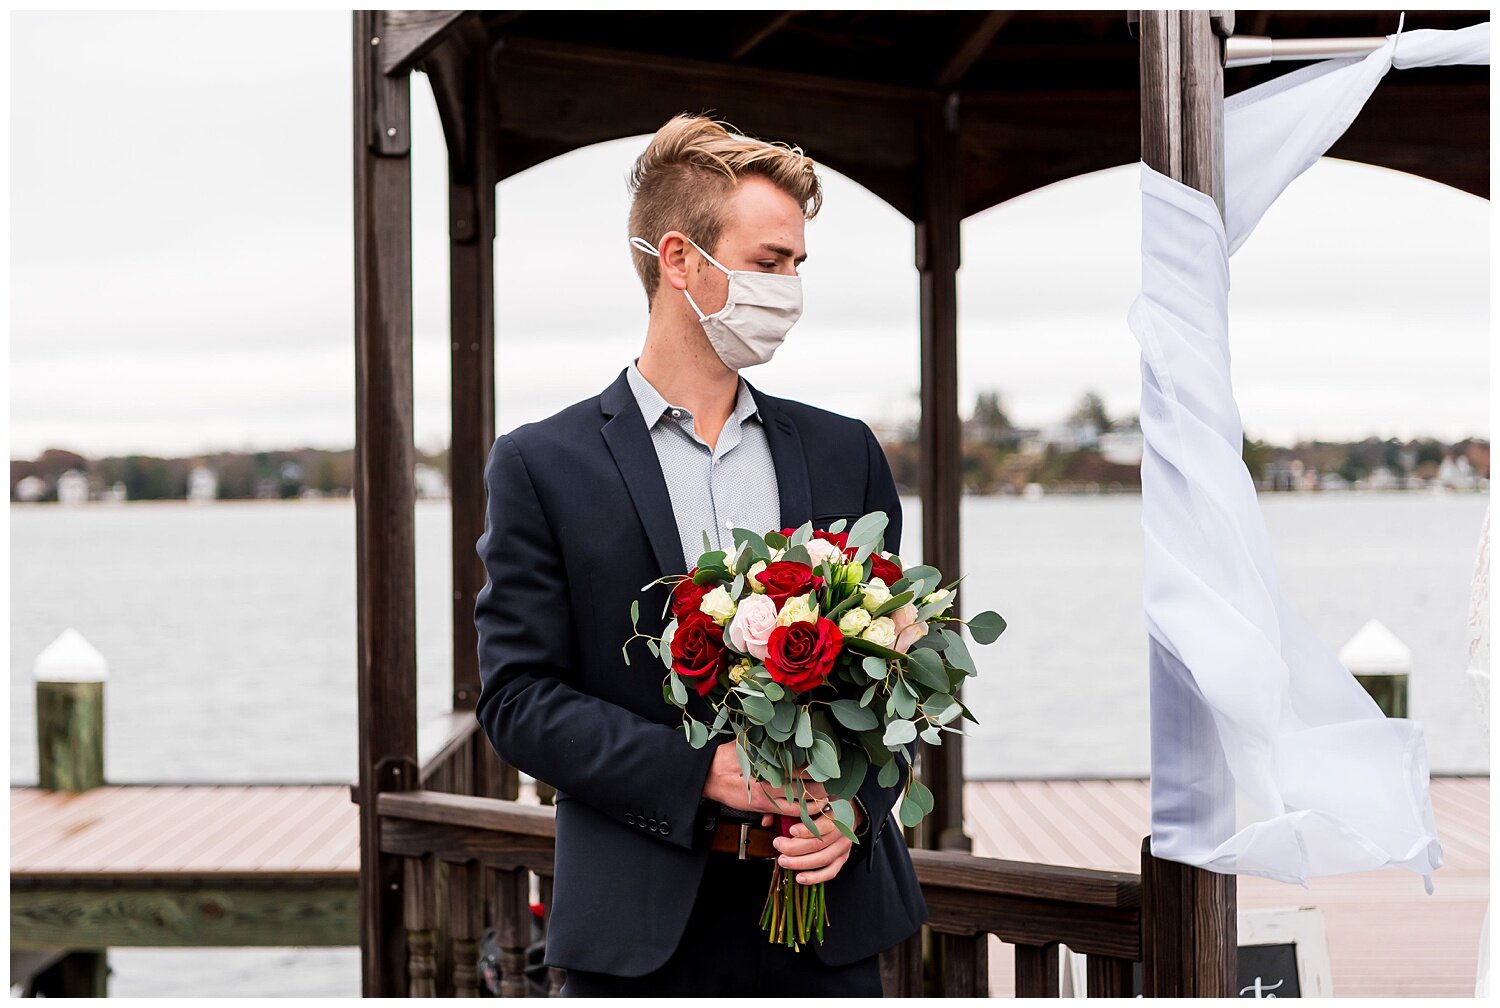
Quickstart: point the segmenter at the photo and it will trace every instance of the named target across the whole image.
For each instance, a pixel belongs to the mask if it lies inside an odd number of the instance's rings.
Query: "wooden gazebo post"
[[[417,788],[416,670],[411,258],[410,79],[407,70],[386,74],[382,65],[386,13],[360,10],[354,16],[354,179],[356,386],[355,498],[357,533],[358,712],[361,873],[359,895],[363,995],[384,996],[405,993],[406,944],[402,918],[403,866],[400,858],[381,854],[375,795]]]
[[[1140,11],[1139,15],[1142,158],[1150,167],[1213,197],[1223,215],[1224,177],[1222,38],[1233,31],[1233,11]],[[1237,876],[1153,857],[1148,836],[1142,841],[1142,990],[1143,996],[1234,997],[1237,977]],[[1219,768],[1228,777],[1227,765]]]
[[[957,306],[956,273],[959,266],[961,221],[963,217],[957,91],[938,91],[918,107],[918,213],[916,219],[916,264],[919,272],[921,392],[919,489],[922,501],[923,562],[937,567],[950,582],[960,576],[961,427],[957,402]],[[920,742],[920,775],[935,797],[933,812],[918,828],[916,838],[920,847],[970,851],[973,843],[963,830],[963,770],[961,738],[938,745]],[[957,592],[955,612],[962,606],[962,592]]]

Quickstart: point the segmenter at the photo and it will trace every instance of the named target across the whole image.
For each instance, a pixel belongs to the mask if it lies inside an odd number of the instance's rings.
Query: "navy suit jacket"
[[[662,965],[679,944],[703,872],[714,820],[701,814],[703,786],[720,736],[694,750],[681,731],[682,712],[662,698],[663,663],[636,640],[627,666],[620,650],[631,633],[630,602],[640,598],[640,632],[660,635],[668,587],[641,588],[664,575],[684,573],[679,533],[655,448],[623,371],[602,393],[496,438],[486,463],[487,521],[476,547],[488,574],[475,606],[481,686],[476,715],[499,758],[557,789],[555,870],[545,960],[548,965],[636,977]],[[782,526],[825,525],[880,509],[888,514],[885,549],[899,552],[902,509],[887,460],[867,424],[751,388],[776,466]],[[859,793],[872,827],[826,890],[829,923],[823,944],[810,947],[824,962],[840,966],[889,948],[916,932],[928,915],[899,823],[890,821],[902,784],[882,789],[871,771]],[[707,704],[691,690],[690,710],[706,722]],[[916,752],[912,742],[897,759],[904,769]],[[760,905],[738,910],[759,916]]]

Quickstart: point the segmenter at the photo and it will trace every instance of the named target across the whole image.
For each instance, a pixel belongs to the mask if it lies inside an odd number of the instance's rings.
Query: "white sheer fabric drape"
[[[1279,194],[1341,135],[1390,66],[1403,67],[1488,62],[1488,23],[1457,31],[1407,30],[1371,55],[1312,64],[1225,100],[1225,223],[1211,199],[1142,163],[1142,286],[1127,319],[1141,347],[1143,456],[1144,601],[1150,668],[1153,855],[1226,873],[1252,874],[1305,885],[1309,877],[1398,866],[1421,874],[1428,893],[1442,858],[1428,792],[1429,774],[1422,723],[1412,719],[1389,719],[1282,597],[1253,482],[1242,461],[1242,425],[1231,387],[1228,336],[1229,260]]]

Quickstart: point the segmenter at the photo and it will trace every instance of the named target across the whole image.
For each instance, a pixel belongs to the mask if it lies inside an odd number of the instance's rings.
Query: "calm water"
[[[343,782],[356,776],[354,511],[346,502],[97,505],[88,507],[12,506],[11,779],[35,782],[33,659],[67,625],[76,628],[108,658],[106,768],[113,781]],[[978,720],[964,748],[970,777],[1145,774],[1148,766],[1146,646],[1139,600],[1141,551],[1138,496],[1056,497],[1035,501],[988,497],[965,500],[963,509],[967,606],[998,609],[1011,625],[997,643],[975,650],[981,673],[967,699]],[[1334,651],[1374,616],[1413,649],[1410,713],[1424,722],[1433,772],[1487,772],[1488,760],[1465,673],[1468,588],[1486,496],[1413,494],[1263,495],[1283,591]],[[447,502],[422,501],[417,512],[420,716],[431,717],[445,706],[451,657]],[[911,560],[920,531],[920,502],[905,502]]]
[[[16,784],[36,781],[32,660],[65,627],[74,626],[108,658],[106,773],[117,782],[347,782],[356,775],[354,511],[351,502],[229,502],[200,508],[176,503],[82,507],[12,506],[11,777]],[[967,776],[1146,775],[1148,762],[1146,646],[1139,601],[1142,547],[1139,497],[972,498],[963,502],[966,607],[998,609],[1011,625],[997,643],[975,650],[981,673],[965,699],[980,720],[964,745]],[[1262,496],[1284,592],[1334,651],[1374,616],[1413,649],[1410,713],[1424,722],[1433,772],[1488,772],[1488,759],[1465,672],[1468,592],[1485,495],[1351,494]],[[125,950],[110,951],[113,995],[357,995],[358,950]],[[420,717],[431,717],[445,706],[451,656],[447,502],[422,501],[417,510]],[[909,560],[919,560],[920,504],[905,501]]]

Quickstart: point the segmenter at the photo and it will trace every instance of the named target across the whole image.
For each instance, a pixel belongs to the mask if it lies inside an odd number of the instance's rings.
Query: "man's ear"
[[[681,231],[669,231],[663,235],[657,245],[660,261],[659,266],[663,281],[676,290],[681,291],[687,288],[687,250],[692,247]]]

